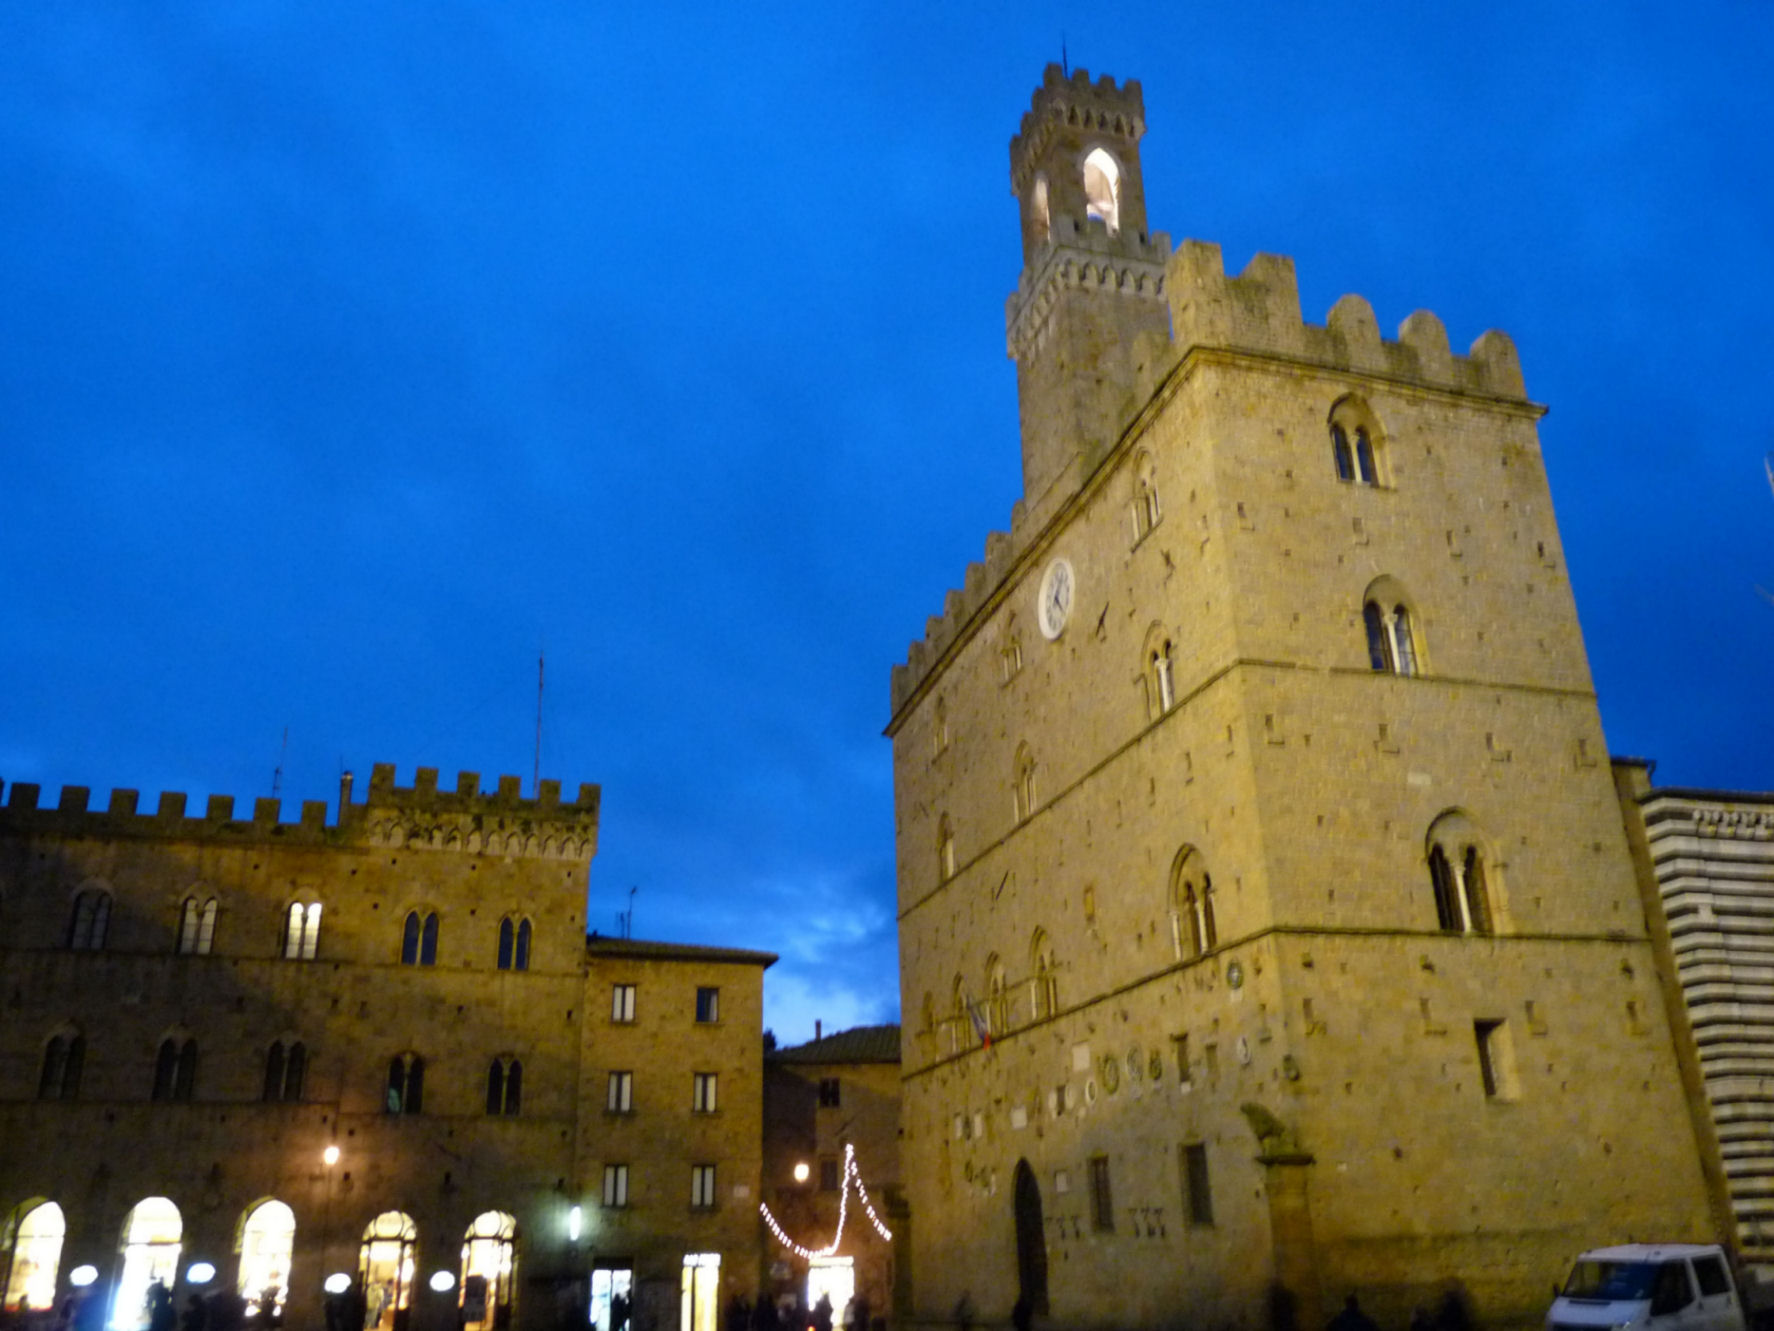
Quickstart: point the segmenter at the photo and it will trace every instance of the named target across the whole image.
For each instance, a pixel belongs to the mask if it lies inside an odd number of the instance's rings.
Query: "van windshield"
[[[1650,1299],[1656,1283],[1658,1268],[1656,1263],[1594,1260],[1582,1260],[1576,1263],[1563,1291],[1563,1297],[1604,1301],[1640,1301]]]

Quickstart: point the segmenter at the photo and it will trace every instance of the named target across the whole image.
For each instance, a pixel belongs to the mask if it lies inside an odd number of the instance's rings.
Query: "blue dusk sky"
[[[266,796],[281,758],[286,814],[371,766],[531,774],[538,650],[547,651],[542,773],[604,786],[589,921],[609,933],[634,887],[636,935],[771,949],[765,1018],[783,1040],[898,1014],[888,673],[1020,495],[1016,397],[1002,314],[1021,265],[1006,146],[1049,60],[1144,83],[1144,170],[1152,229],[1220,242],[1234,272],[1260,249],[1294,256],[1308,320],[1350,290],[1367,296],[1387,333],[1417,307],[1439,313],[1457,350],[1494,325],[1516,339],[1531,395],[1552,407],[1540,433],[1611,749],[1656,758],[1662,784],[1774,788],[1774,506],[1762,459],[1773,446],[1774,6],[1763,4],[740,5],[91,3],[0,8],[0,568],[0,779],[141,789]]]

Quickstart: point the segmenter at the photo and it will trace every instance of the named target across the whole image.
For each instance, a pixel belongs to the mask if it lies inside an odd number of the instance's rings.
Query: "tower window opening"
[[[1037,243],[1045,242],[1049,237],[1051,229],[1048,183],[1045,176],[1038,174],[1035,178],[1031,194],[1030,214],[1034,237]]]
[[[1096,148],[1086,156],[1083,167],[1083,183],[1086,200],[1086,214],[1088,219],[1102,222],[1110,235],[1118,234],[1120,227],[1120,207],[1121,171],[1114,158],[1102,148]]]

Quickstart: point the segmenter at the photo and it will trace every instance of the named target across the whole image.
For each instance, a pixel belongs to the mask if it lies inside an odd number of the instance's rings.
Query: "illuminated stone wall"
[[[1020,1289],[1015,1194],[1019,1161],[1037,1183],[1051,1315],[1068,1325],[1260,1320],[1279,1279],[1305,1325],[1319,1324],[1351,1289],[1389,1325],[1457,1280],[1487,1322],[1537,1322],[1549,1287],[1575,1250],[1628,1237],[1708,1238],[1707,1202],[1539,451],[1536,420],[1509,340],[1490,332],[1455,357],[1435,316],[1418,312],[1387,342],[1364,301],[1345,296],[1320,326],[1303,321],[1290,260],[1259,254],[1238,278],[1224,274],[1217,247],[1186,241],[1163,272],[1171,338],[1126,320],[1122,379],[1092,388],[1129,404],[1100,459],[1086,446],[1016,509],[892,676],[905,1071],[905,1151],[919,1314],[946,1317],[964,1292],[983,1318],[1006,1316]],[[1432,829],[1480,854],[1490,929],[1444,928],[1431,881]],[[1408,609],[1417,662],[1411,674],[1373,668],[1363,613],[1368,598]],[[1332,419],[1360,421],[1376,456],[1373,483],[1338,477]],[[1048,570],[1064,559],[1077,588],[1062,632],[1048,639],[1037,602]],[[1198,956],[1186,900],[1211,876],[1215,936]],[[1207,1163],[1212,1220],[1187,1186],[1190,1147]],[[1011,312],[1048,260],[1034,252]],[[1051,69],[1035,113],[1058,104]],[[1016,773],[1033,762],[1033,809]],[[1169,689],[1152,663],[1168,643]]]

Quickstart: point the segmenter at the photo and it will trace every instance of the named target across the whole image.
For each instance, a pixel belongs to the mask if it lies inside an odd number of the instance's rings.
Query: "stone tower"
[[[1082,456],[1087,466],[1098,460],[1128,414],[1128,358],[1139,332],[1167,330],[1162,288],[1168,237],[1148,237],[1138,142],[1144,133],[1143,99],[1138,81],[1119,87],[1107,76],[1093,84],[1084,70],[1069,78],[1050,65],[1010,150],[1012,187],[1020,207],[1024,270],[1017,291],[1007,301],[1008,353],[1017,361],[1025,494],[1032,502],[1044,494],[1075,456]]]
[[[1027,262],[1008,316],[1021,387],[1025,496],[892,675],[910,1247],[918,1314],[945,1316],[964,1290],[984,1316],[1000,1316],[1020,1293],[1069,1325],[1260,1324],[1279,1286],[1310,1327],[1354,1289],[1383,1324],[1400,1325],[1456,1278],[1485,1321],[1534,1322],[1572,1253],[1609,1240],[1706,1238],[1710,1215],[1543,469],[1536,423],[1511,342],[1493,331],[1456,356],[1438,319],[1418,311],[1385,341],[1365,300],[1345,295],[1320,326],[1303,321],[1291,261],[1263,254],[1229,277],[1216,246],[1143,235],[1139,87],[1049,70],[1011,152]]]

